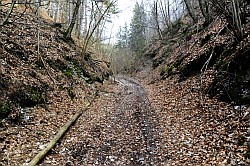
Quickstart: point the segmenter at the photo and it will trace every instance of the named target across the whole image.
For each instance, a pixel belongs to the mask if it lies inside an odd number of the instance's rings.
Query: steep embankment
[[[249,75],[250,67],[250,35],[249,23],[244,25],[245,37],[240,43],[233,36],[229,26],[223,20],[217,19],[206,28],[191,27],[184,23],[187,20],[179,20],[176,35],[170,35],[163,40],[153,43],[146,51],[145,56],[150,58],[153,62],[153,69],[150,73],[141,72],[137,75],[144,83],[149,94],[149,98],[156,111],[160,113],[160,123],[164,125],[169,158],[169,162],[179,165],[249,165],[250,133],[250,107],[249,109],[250,95]]]
[[[83,61],[80,55],[80,48],[72,43],[68,44],[63,39],[62,29],[56,28],[52,22],[48,22],[32,14],[22,14],[15,11],[9,19],[9,23],[2,27],[0,34],[0,163],[4,165],[19,165],[28,161],[51,139],[58,129],[63,124],[77,111],[83,109],[88,101],[95,95],[96,89],[96,84],[86,84],[96,81],[102,82],[108,75],[107,64],[99,59],[92,58],[94,53],[88,52]],[[7,12],[0,9],[0,15],[1,21]]]
[[[177,33],[153,44],[147,49],[145,57],[151,57],[153,61],[153,66],[159,73],[163,79],[177,74],[179,82],[183,81],[189,77],[195,75],[201,75],[201,81],[204,73],[208,70],[213,70],[213,77],[210,79],[203,82],[209,84],[208,88],[201,89],[206,93],[210,94],[212,96],[217,96],[224,101],[233,102],[235,105],[250,104],[250,88],[249,84],[250,80],[250,69],[248,64],[250,63],[250,41],[250,22],[244,25],[245,38],[240,42],[235,38],[230,28],[229,24],[218,18],[207,27],[202,29],[202,25],[195,25],[199,27],[190,26],[185,23],[186,20],[179,20],[177,28]]]

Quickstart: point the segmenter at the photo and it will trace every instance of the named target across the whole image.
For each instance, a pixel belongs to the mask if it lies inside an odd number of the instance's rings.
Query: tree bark
[[[41,161],[50,150],[54,147],[57,142],[65,133],[69,128],[79,117],[83,112],[84,111],[92,104],[90,103],[88,103],[85,110],[82,110],[78,112],[63,126],[55,136],[50,142],[47,146],[46,148],[41,151],[32,159],[28,165],[29,166],[33,166],[37,165],[39,161]]]
[[[75,25],[78,14],[79,8],[81,4],[81,0],[77,0],[76,6],[73,13],[72,19],[68,28],[66,32],[65,31],[65,36],[63,37],[67,38],[71,38],[71,36],[73,29]]]
[[[197,23],[198,21],[194,14],[193,14],[190,3],[189,4],[188,0],[184,0],[188,13],[192,19],[194,23]]]
[[[160,39],[162,40],[162,33],[159,25],[158,16],[158,2],[156,2],[158,1],[154,2],[154,15],[156,23],[157,28],[157,32]]]
[[[165,0],[163,4],[162,0],[160,0],[159,5],[160,5],[159,9],[160,8],[162,15],[162,16],[164,20],[165,27],[171,29],[170,14],[169,15],[170,9],[170,7],[169,0],[167,0],[167,5]]]
[[[205,23],[204,24],[205,26],[210,24],[212,20],[212,19],[209,12],[209,7],[207,1],[208,0],[199,0],[199,6],[202,14],[205,19]]]
[[[90,20],[89,27],[89,28],[85,37],[85,38],[82,51],[81,54],[81,55],[83,58],[84,59],[86,51],[87,51],[87,49],[89,42],[95,31],[98,27],[105,15],[113,4],[116,2],[114,1],[112,1],[112,3],[111,1],[105,10],[101,15],[100,17],[95,24],[92,30],[91,28],[90,30],[91,24],[93,20]],[[92,2],[92,9],[94,9],[93,4]]]
[[[240,11],[239,4],[238,0],[232,0],[233,12],[233,21],[235,25],[235,30],[236,28],[238,38],[241,40],[243,37],[243,31],[240,15]]]

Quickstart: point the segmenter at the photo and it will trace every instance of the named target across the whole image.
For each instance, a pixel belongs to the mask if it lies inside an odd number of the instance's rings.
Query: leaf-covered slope
[[[149,72],[144,70],[136,74],[144,84],[149,94],[149,98],[153,106],[160,114],[160,123],[165,125],[163,125],[165,137],[168,143],[167,145],[169,160],[170,164],[181,165],[249,165],[250,161],[249,159],[250,143],[249,137],[250,133],[250,83],[250,55],[250,24],[246,23],[244,26],[245,35],[243,40],[239,42],[234,38],[229,25],[222,20],[217,19],[204,29],[201,25],[190,26],[183,23],[182,27],[178,29],[178,33],[165,36],[164,40],[155,42],[148,47],[145,52],[145,56],[152,60],[153,64],[153,69]]]
[[[250,100],[249,73],[250,67],[249,69],[250,60],[249,56],[250,52],[250,36],[249,23],[246,23],[244,31],[245,31],[245,38],[240,42],[234,37],[229,25],[224,21],[220,19],[217,19],[205,28],[196,28],[200,25],[190,26],[183,23],[182,28],[179,29],[177,34],[173,36],[168,36],[162,41],[158,41],[154,44],[153,44],[146,50],[145,55],[152,58],[153,62],[153,67],[157,68],[158,71],[161,78],[165,78],[177,73],[179,77],[179,81],[182,81],[193,75],[201,74],[208,69],[213,69],[214,73],[214,77],[210,83],[210,85],[206,91],[208,93],[212,96],[218,95],[222,99],[228,101],[232,101],[238,104],[249,104]]]
[[[63,37],[62,30],[54,27],[53,24],[46,21],[34,15],[28,14],[21,15],[21,13],[14,12],[9,19],[9,23],[4,26],[0,32],[0,165],[21,165],[29,161],[53,136],[62,125],[76,112],[84,108],[86,104],[96,93],[96,81],[102,82],[108,75],[108,68],[106,63],[96,58],[93,58],[93,53],[89,52],[87,57],[82,61],[82,57],[80,57],[80,48],[71,43],[70,45],[63,41]],[[0,18],[4,17],[6,13],[0,9]]]
[[[3,27],[0,33],[0,58],[1,62],[0,79],[0,88],[1,94],[0,98],[1,108],[20,106],[23,107],[34,106],[38,104],[46,104],[48,101],[47,96],[47,92],[56,89],[68,89],[69,95],[72,99],[75,95],[71,92],[74,88],[75,84],[79,81],[84,83],[84,80],[90,83],[94,81],[102,82],[102,81],[109,76],[107,64],[97,59],[93,59],[91,53],[85,56],[84,61],[80,56],[80,48],[79,48],[73,44],[69,45],[63,41],[63,34],[61,29],[55,28],[53,27],[53,23],[49,23],[34,15],[26,14],[22,16],[17,12],[12,14],[9,20],[9,23]],[[6,13],[1,10],[1,16],[3,17]]]

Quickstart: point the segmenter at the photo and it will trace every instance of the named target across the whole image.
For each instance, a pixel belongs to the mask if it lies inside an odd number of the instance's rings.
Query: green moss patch
[[[11,110],[8,104],[4,103],[0,103],[0,119],[6,118],[9,114],[11,111]]]
[[[161,69],[160,74],[162,76],[167,77],[173,74],[173,66],[171,65],[167,65]]]
[[[21,89],[20,89],[11,93],[9,96],[9,98],[12,102],[21,107],[32,107],[39,104],[45,104],[47,103],[46,94],[46,88],[36,87],[29,87]]]

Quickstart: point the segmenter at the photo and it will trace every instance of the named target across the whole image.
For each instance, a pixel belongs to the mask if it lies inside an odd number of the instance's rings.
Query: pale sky
[[[117,3],[120,13],[114,16],[111,17],[113,17],[112,20],[113,22],[109,24],[107,24],[108,32],[109,33],[110,33],[112,32],[111,37],[113,38],[112,40],[112,44],[115,40],[116,35],[118,32],[118,30],[120,26],[123,27],[127,21],[127,25],[129,26],[131,19],[133,15],[132,11],[135,5],[136,1],[137,0],[118,0]],[[108,36],[111,34],[105,34]]]
[[[115,23],[116,22],[118,24],[123,26],[126,23],[124,22],[130,23],[131,19],[133,15],[132,11],[135,5],[136,1],[134,0],[118,0],[117,5],[118,3],[118,7],[121,12],[122,13],[119,13],[116,17]]]
[[[117,3],[120,13],[116,14],[118,15],[113,15],[111,21],[112,19],[112,23],[107,23],[106,26],[107,29],[106,30],[105,36],[113,38],[111,40],[112,44],[113,43],[115,42],[117,33],[118,33],[119,27],[124,27],[124,26],[127,21],[127,25],[129,26],[133,15],[133,9],[136,3],[136,2],[140,2],[143,1],[146,8],[149,9],[149,4],[153,2],[150,0],[117,0]],[[171,11],[175,8],[175,5],[176,3],[180,5],[182,1],[178,0],[174,0],[176,1],[171,0],[169,1],[171,6],[170,7],[171,9],[170,13],[171,15]],[[108,42],[110,41],[106,41],[104,42]],[[164,0],[163,2],[165,2]]]

